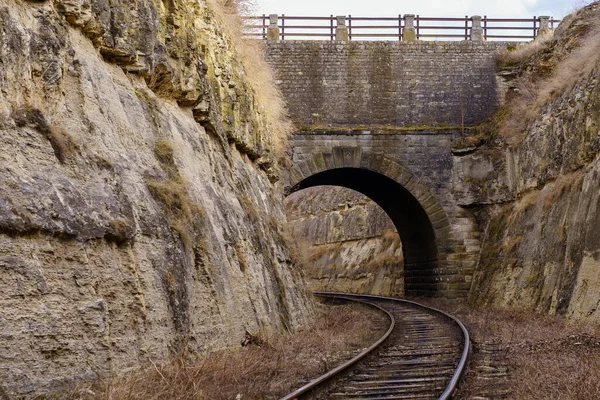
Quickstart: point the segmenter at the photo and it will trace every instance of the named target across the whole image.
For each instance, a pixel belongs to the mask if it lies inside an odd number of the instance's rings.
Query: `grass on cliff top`
[[[560,316],[552,316],[524,311],[515,311],[473,307],[464,303],[454,303],[441,299],[419,299],[418,301],[449,312],[459,318],[466,326],[470,333],[473,350],[465,382],[459,388],[456,399],[483,397],[491,388],[500,386],[501,391],[506,390],[510,395],[502,398],[535,400],[562,399],[595,400],[600,399],[600,326],[592,323],[573,323]],[[479,385],[472,385],[478,368],[491,368],[499,370],[508,370],[508,377],[493,380],[485,379]],[[495,357],[490,357],[483,349],[490,346],[499,350]]]
[[[577,84],[589,78],[600,62],[600,24],[597,19],[599,13],[590,9],[579,13],[574,19],[585,21],[574,28],[570,27],[561,37],[556,37],[549,33],[537,40],[500,55],[498,59],[500,66],[517,66],[520,74],[515,80],[511,89],[507,95],[507,100],[503,110],[498,115],[498,132],[512,147],[522,143],[532,122],[540,118],[546,105],[572,90]]]
[[[270,338],[253,337],[249,338],[253,344],[238,350],[218,352],[193,360],[183,357],[164,364],[151,363],[141,370],[116,379],[100,380],[75,388],[70,392],[54,398],[60,399],[113,400],[232,400],[239,397],[244,400],[277,399],[301,386],[305,383],[340,364],[377,340],[385,330],[387,318],[382,314],[362,305],[320,306],[318,315],[306,329],[294,334]],[[356,324],[357,319],[367,320],[363,323]]]
[[[246,73],[247,80],[253,90],[255,99],[265,115],[272,144],[272,150],[275,155],[279,156],[283,155],[288,138],[293,132],[294,127],[288,116],[288,112],[284,98],[276,82],[273,70],[266,60],[260,40],[244,39],[243,30],[243,21],[240,14],[249,15],[253,10],[256,3],[252,0],[208,0],[208,4],[222,22],[233,44]]]
[[[554,30],[547,30],[541,34],[534,40],[530,42],[520,43],[514,46],[508,46],[506,50],[499,54],[496,61],[502,66],[508,66],[521,63],[527,60],[532,56],[547,47],[554,37]]]

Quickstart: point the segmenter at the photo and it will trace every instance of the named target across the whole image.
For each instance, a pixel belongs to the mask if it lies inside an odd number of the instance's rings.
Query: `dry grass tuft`
[[[288,138],[293,132],[294,127],[289,118],[284,99],[276,83],[273,70],[266,61],[261,43],[257,40],[245,39],[243,35],[243,22],[239,13],[247,13],[252,9],[254,2],[247,0],[209,0],[208,2],[211,8],[222,22],[230,37],[246,73],[247,80],[254,93],[254,97],[260,110],[260,114],[264,115],[272,144],[272,150],[277,157],[283,154]]]
[[[118,245],[122,245],[133,242],[135,234],[135,228],[133,224],[126,220],[121,218],[117,218],[109,221],[109,229],[106,235],[106,239],[114,242]]]
[[[202,206],[192,201],[189,196],[188,191],[188,186],[180,174],[174,158],[174,149],[171,141],[160,139],[155,142],[154,152],[162,168],[170,178],[165,180],[146,179],[146,185],[152,197],[162,206],[167,218],[170,222],[171,228],[178,234],[186,249],[191,252],[202,224],[206,216],[206,214]]]
[[[177,167],[175,163],[174,157],[174,153],[173,144],[168,140],[164,139],[160,139],[155,142],[154,152],[162,167],[168,175],[172,178],[177,178],[179,175]]]
[[[147,180],[146,184],[153,198],[162,205],[163,210],[164,210],[173,230],[178,233],[186,249],[191,251],[197,234],[200,227],[206,216],[204,209],[198,204],[192,201],[189,197],[187,191],[187,184],[180,178],[165,181]]]
[[[169,363],[157,365],[151,361],[144,369],[118,378],[100,380],[76,388],[56,398],[73,400],[77,399],[94,400],[106,399],[121,400],[156,400],[160,399],[181,400],[233,400],[240,394],[242,399],[276,399],[297,388],[304,382],[316,377],[355,355],[359,351],[379,338],[383,332],[386,320],[384,316],[360,305],[343,305],[330,307],[322,307],[311,328],[282,337],[266,337],[254,334],[258,339],[251,342],[260,343],[236,350],[213,353],[197,359],[179,358]],[[356,325],[357,318],[366,322]]]
[[[11,116],[15,123],[19,127],[27,127],[35,129],[43,135],[50,143],[56,157],[61,164],[66,162],[68,158],[76,154],[79,149],[72,136],[59,127],[49,125],[43,113],[40,109],[31,106],[27,106],[18,109],[13,112]]]
[[[58,160],[62,163],[65,163],[68,158],[77,154],[79,149],[72,136],[60,128],[52,127],[48,136],[48,139]]]
[[[187,185],[180,179],[173,179],[165,181],[148,180],[147,185],[154,199],[162,204],[169,214],[177,218],[185,218],[194,217],[199,211],[200,207],[189,199],[187,192]]]
[[[531,58],[535,54],[546,48],[552,40],[554,36],[554,30],[549,29],[541,34],[533,41],[524,43],[520,43],[515,46],[508,46],[506,50],[501,53],[497,56],[497,62],[503,66],[509,66],[521,63]]]

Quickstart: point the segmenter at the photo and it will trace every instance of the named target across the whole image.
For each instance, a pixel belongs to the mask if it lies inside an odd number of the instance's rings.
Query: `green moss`
[[[450,125],[442,125],[427,125],[405,126],[380,125],[366,126],[366,125],[346,127],[347,126],[323,126],[319,125],[305,126],[300,126],[297,130],[301,132],[321,131],[332,132],[349,132],[372,131],[376,131],[384,134],[387,133],[408,132],[421,131],[435,131],[458,130],[464,129],[465,127]]]

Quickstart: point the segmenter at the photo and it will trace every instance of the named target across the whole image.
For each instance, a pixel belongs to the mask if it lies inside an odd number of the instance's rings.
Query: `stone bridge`
[[[267,58],[275,70],[279,84],[287,101],[290,115],[298,130],[291,140],[293,155],[290,192],[317,185],[335,185],[357,190],[378,203],[391,218],[402,240],[405,263],[405,294],[433,294],[449,297],[464,297],[468,292],[480,248],[480,234],[471,209],[464,207],[454,187],[462,177],[452,150],[453,139],[471,126],[487,119],[496,111],[505,91],[495,72],[495,57],[508,43],[476,41],[438,42],[274,41],[265,42]]]

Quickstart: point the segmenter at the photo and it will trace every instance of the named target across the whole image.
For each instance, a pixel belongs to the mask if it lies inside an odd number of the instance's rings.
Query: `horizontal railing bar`
[[[359,29],[397,29],[403,27],[400,25],[386,25],[374,26],[376,25],[368,26],[352,25],[352,30]]]
[[[466,26],[435,26],[419,25],[419,28],[420,30],[425,29],[449,29],[462,30],[464,33],[465,27]]]
[[[494,18],[482,18],[482,21],[493,22],[533,22],[534,18],[524,19],[514,19]],[[536,18],[535,17],[535,21],[539,21],[539,18]]]
[[[326,25],[316,26],[318,25],[310,26],[280,25],[279,28],[285,28],[286,32],[290,29],[326,29],[330,30],[332,26]],[[423,29],[435,29],[458,30],[463,30],[464,32],[465,26],[422,26],[422,25],[418,28]],[[352,29],[353,31],[357,29],[397,29],[403,26],[355,26],[353,24]],[[532,26],[526,27],[489,27],[488,25],[487,30],[533,30]],[[243,27],[252,28],[261,28],[262,30],[263,25],[246,25]]]
[[[364,34],[356,33],[358,34],[352,33],[352,37],[395,37],[397,40],[398,36],[398,33],[396,32],[395,34],[389,33],[376,33],[368,34],[362,33]]]
[[[280,28],[285,27],[286,32],[291,29],[324,29],[331,30],[331,27],[327,25],[317,26],[302,26],[287,25],[283,26],[277,26]],[[435,29],[456,30],[460,30],[464,31],[465,27],[463,26],[420,26],[419,29]],[[353,24],[352,29],[353,31],[359,29],[397,29],[403,26],[354,26]],[[488,25],[487,29],[488,31],[492,30],[533,30],[532,26],[526,27],[489,27]],[[262,25],[246,25],[243,27],[252,28],[258,28],[262,29]]]
[[[462,34],[419,34],[419,37],[448,37],[465,38],[465,34],[464,33]]]
[[[278,15],[278,17],[288,20],[335,20],[335,17],[309,16],[284,16]],[[458,18],[424,17],[419,16],[414,18],[423,21],[459,21],[472,20],[472,18]],[[482,18],[482,21],[495,22],[532,22],[534,18],[525,19],[495,18]],[[356,17],[352,16],[351,18],[345,18],[355,21],[361,20],[368,21],[378,21],[376,20],[389,21],[398,20],[398,17]],[[243,19],[257,19],[255,20],[269,19],[269,15],[263,16],[244,16]],[[562,20],[556,19],[550,19],[551,22],[559,22]],[[539,16],[534,19],[539,22]]]
[[[488,26],[487,29],[488,30],[532,30],[533,28],[532,26],[526,27],[492,27]],[[537,26],[536,29],[538,29]]]
[[[415,21],[417,19],[421,21],[460,21],[464,22],[466,20],[470,21],[473,19],[471,18],[463,18],[465,17],[459,18],[442,18],[430,17],[426,17],[418,16],[420,17],[415,17]]]
[[[287,25],[280,25],[277,27],[281,28],[285,28],[286,32],[290,29],[327,29],[331,30],[331,26],[329,25],[313,25],[309,26],[297,25],[289,25],[285,24]]]
[[[396,17],[356,17],[352,16],[351,18],[347,18],[347,19],[351,19],[353,21],[396,21],[400,18]]]
[[[336,18],[334,17],[320,17],[300,16],[286,16],[288,15],[283,16],[279,15],[279,19],[280,18],[287,20],[333,20]],[[266,15],[265,19],[269,19],[269,15]],[[260,18],[263,19],[262,15]]]
[[[534,37],[532,35],[528,36],[515,36],[497,35],[487,35],[487,38],[497,38],[516,39],[534,39]]]
[[[295,37],[301,36],[312,36],[325,37],[330,38],[332,34],[328,33],[290,33],[286,32],[285,35],[285,37],[292,36],[297,36]]]

